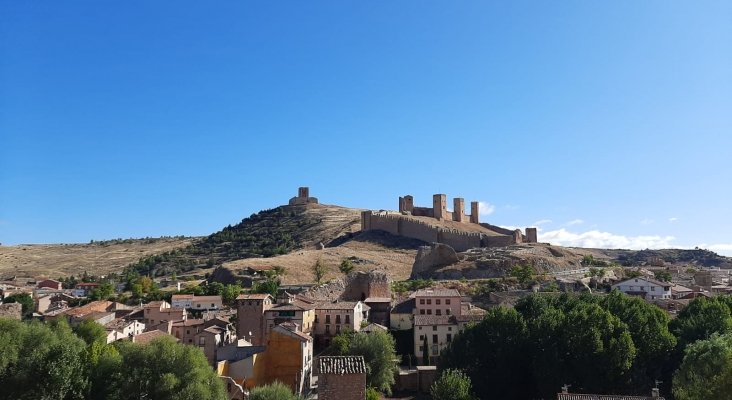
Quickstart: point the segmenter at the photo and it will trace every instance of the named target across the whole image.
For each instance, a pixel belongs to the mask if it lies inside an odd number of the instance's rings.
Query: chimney
[[[657,388],[653,388],[651,394],[651,398],[655,399],[660,398],[660,390]]]

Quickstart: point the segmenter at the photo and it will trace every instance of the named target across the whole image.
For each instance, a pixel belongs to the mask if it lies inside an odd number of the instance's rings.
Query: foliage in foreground
[[[288,386],[278,381],[273,382],[273,383],[258,387],[253,388],[250,393],[249,400],[296,400],[298,398],[291,390]]]
[[[344,355],[363,356],[367,368],[367,386],[371,387],[386,394],[391,394],[391,388],[395,382],[395,375],[397,371],[395,345],[394,339],[388,332],[380,331],[376,331],[368,333],[360,332],[356,333],[348,332],[340,335],[334,338],[332,348],[335,353],[339,355]]]
[[[715,334],[710,339],[698,341],[687,347],[683,362],[674,375],[673,382],[673,394],[677,400],[728,399],[732,394],[732,334],[719,335]]]
[[[140,345],[125,341],[110,345],[106,344],[106,333],[90,323],[80,325],[75,329],[84,339],[76,335],[64,320],[53,324],[34,322],[27,323],[0,318],[0,399],[92,399],[127,400],[147,398],[161,400],[222,400],[226,398],[223,384],[209,365],[204,355],[197,348],[180,344],[171,339],[165,338],[158,339],[147,345]]]
[[[440,376],[433,384],[430,389],[430,394],[433,400],[470,400],[474,399],[472,392],[472,384],[470,378],[460,370],[451,369],[447,369],[442,372]]]

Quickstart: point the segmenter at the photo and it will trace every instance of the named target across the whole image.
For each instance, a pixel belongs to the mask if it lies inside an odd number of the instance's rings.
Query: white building
[[[630,278],[612,285],[612,289],[617,289],[629,295],[642,297],[646,300],[671,299],[672,297],[672,291],[671,293],[672,284],[668,282],[662,282],[654,279],[641,277],[636,277],[634,278]]]
[[[171,306],[174,308],[190,309],[193,308],[193,303],[194,295],[190,294],[176,294],[171,296]]]
[[[192,299],[192,303],[190,308],[196,310],[217,310],[223,307],[222,296],[194,296]]]

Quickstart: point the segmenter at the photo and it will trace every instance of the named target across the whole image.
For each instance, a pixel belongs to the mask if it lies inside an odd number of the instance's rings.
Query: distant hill
[[[90,242],[89,244],[24,244],[13,246],[0,246],[0,278],[8,278],[13,276],[26,277],[45,277],[56,278],[74,275],[79,276],[85,271],[92,275],[102,275],[112,272],[119,272],[131,263],[137,262],[141,257],[158,254],[185,247],[197,242],[199,238],[181,237],[172,237],[168,238],[120,239]]]
[[[185,272],[200,268],[211,268],[231,261],[252,258],[262,258],[286,254],[299,249],[314,249],[320,244],[327,245],[332,241],[360,230],[360,210],[336,206],[317,204],[282,206],[253,214],[236,225],[223,227],[223,229],[187,246],[163,253],[142,258],[131,266],[141,273],[156,276]]]

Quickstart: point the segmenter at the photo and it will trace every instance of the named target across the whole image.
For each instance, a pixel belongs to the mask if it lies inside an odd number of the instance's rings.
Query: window
[[[186,330],[186,333],[187,335],[190,334],[190,330]]]
[[[425,303],[425,299],[420,299],[420,303],[418,303],[424,305]]]
[[[441,300],[440,299],[436,299],[435,302],[436,305],[440,305],[441,304]]]
[[[452,300],[449,299],[445,299],[445,303],[446,305],[450,305],[450,301]]]
[[[435,356],[439,354],[438,346],[437,345],[433,345],[432,348],[432,355]]]
[[[433,326],[432,328],[434,328],[431,330],[436,331],[437,331],[437,326]]]
[[[330,334],[330,325],[327,325],[326,324],[325,329],[326,334]]]
[[[420,309],[420,314],[423,315],[425,314],[425,310],[424,309]]]
[[[330,319],[330,315],[326,315],[326,319],[325,323],[328,324],[331,322]]]
[[[318,321],[318,316],[316,313],[314,321],[316,324]]]
[[[444,310],[446,311],[446,315],[451,315],[451,310],[449,309]]]
[[[432,342],[434,343],[438,343],[438,335],[434,334],[432,336]]]
[[[419,348],[420,352],[424,350],[424,346],[422,345],[420,345]]]
[[[281,317],[293,317],[295,316],[295,312],[294,310],[292,311],[282,311],[278,312],[278,316]]]
[[[436,310],[436,315],[441,315],[441,310],[439,309]]]
[[[340,327],[341,327],[340,325],[336,325],[336,334],[339,334],[341,330]]]
[[[448,327],[448,331],[452,331],[452,327]]]
[[[643,291],[644,290],[644,286],[640,286],[640,290]]]
[[[200,338],[199,336],[199,346],[204,346],[205,344],[205,337],[201,336]]]
[[[450,343],[452,339],[452,335],[451,334],[447,334],[446,338],[446,342],[449,343]]]
[[[336,324],[340,324],[341,322],[341,317],[340,315],[336,315]]]
[[[430,305],[431,305],[431,299],[427,299],[427,304]]]
[[[345,322],[346,324],[350,324],[350,315],[345,315]]]
[[[424,340],[424,335],[419,335],[419,339],[420,341]]]
[[[651,291],[655,291],[655,286],[652,286],[650,287]]]
[[[214,308],[215,307],[214,303],[211,303],[211,308]]]

